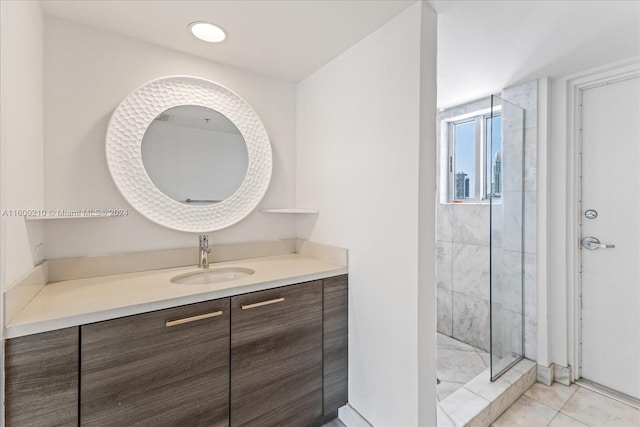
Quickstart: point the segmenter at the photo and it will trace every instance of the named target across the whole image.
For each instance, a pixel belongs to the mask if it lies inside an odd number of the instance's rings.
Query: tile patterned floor
[[[437,337],[437,378],[441,381],[436,387],[438,401],[443,400],[486,369],[489,365],[489,354],[477,348],[442,334],[438,332]]]
[[[640,410],[619,402],[577,385],[565,386],[555,382],[551,387],[536,383],[530,388],[491,425],[495,427],[640,427]],[[488,353],[439,333],[436,341],[438,345],[437,375],[441,382],[437,387],[438,402],[444,399],[487,368],[489,363]],[[322,427],[345,427],[341,420],[336,419]],[[438,407],[438,420],[447,419]]]
[[[492,424],[493,427],[640,427],[640,410],[619,402],[577,385],[565,386],[555,382],[551,387],[536,383]],[[322,427],[346,427],[340,420],[335,419]],[[438,409],[438,415],[439,421],[444,418]]]
[[[640,410],[619,402],[577,385],[565,386],[555,382],[551,387],[536,383],[491,425],[498,427],[636,427],[640,426]]]

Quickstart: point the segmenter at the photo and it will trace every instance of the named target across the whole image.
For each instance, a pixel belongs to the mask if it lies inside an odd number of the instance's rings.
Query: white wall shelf
[[[272,208],[270,209],[261,209],[260,212],[265,213],[271,213],[292,214],[318,214],[320,211],[312,209],[290,208]]]

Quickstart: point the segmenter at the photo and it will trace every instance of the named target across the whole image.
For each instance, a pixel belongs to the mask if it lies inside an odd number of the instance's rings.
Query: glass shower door
[[[519,107],[496,96],[491,96],[491,114],[485,122],[487,161],[485,168],[485,181],[487,197],[490,202],[490,330],[491,380],[495,380],[524,356],[523,263],[524,249],[523,244],[524,218],[524,110]]]

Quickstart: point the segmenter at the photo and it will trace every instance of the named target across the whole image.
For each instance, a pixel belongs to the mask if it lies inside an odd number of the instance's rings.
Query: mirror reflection
[[[188,205],[206,205],[223,201],[234,193],[241,186],[247,172],[248,162],[247,146],[239,130],[228,118],[216,111],[202,106],[185,105],[168,109],[158,116],[147,129],[143,138],[141,148],[143,164],[152,182],[161,191],[172,199]]]

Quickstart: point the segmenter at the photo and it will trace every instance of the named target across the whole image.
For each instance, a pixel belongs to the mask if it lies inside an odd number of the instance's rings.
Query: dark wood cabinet
[[[348,276],[345,275],[183,306],[7,340],[5,346],[6,392],[6,426],[191,426],[285,426],[300,427],[320,425],[336,417],[338,408],[347,403],[348,367]]]
[[[314,425],[322,416],[322,308],[323,290],[322,281],[316,281],[231,297],[231,403],[230,420],[232,426],[290,426],[301,427]]]
[[[10,339],[5,342],[5,423],[6,427],[19,426],[78,426],[78,326],[39,334]]]
[[[104,426],[147,425],[152,426],[227,426],[229,409],[229,299],[222,299],[81,326],[80,425]]]
[[[323,336],[323,416],[330,416],[337,413],[338,408],[346,404],[348,400],[348,275],[324,279]]]

